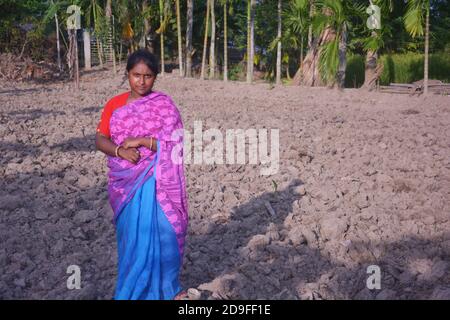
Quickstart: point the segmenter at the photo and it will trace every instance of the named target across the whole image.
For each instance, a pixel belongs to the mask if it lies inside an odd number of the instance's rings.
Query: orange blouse
[[[110,136],[110,121],[113,111],[125,105],[130,94],[130,92],[126,92],[116,96],[109,100],[103,109],[100,120],[97,127],[97,132],[109,138]]]

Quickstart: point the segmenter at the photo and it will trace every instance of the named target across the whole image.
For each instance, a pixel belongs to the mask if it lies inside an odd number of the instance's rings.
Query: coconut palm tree
[[[141,41],[143,44],[144,48],[148,48],[148,50],[152,53],[154,53],[154,48],[153,43],[152,41],[148,41],[147,36],[151,33],[152,27],[151,29],[150,19],[153,12],[152,8],[149,3],[149,0],[142,0],[142,16],[144,27]]]
[[[276,73],[276,84],[279,85],[281,84],[281,62],[282,58],[281,55],[282,45],[281,41],[282,31],[282,1],[278,0],[278,9],[277,7],[278,18],[277,39],[278,37],[277,50]]]
[[[223,8],[224,22],[223,29],[224,27],[224,40],[223,38],[224,44],[224,50],[223,54],[224,58],[223,65],[223,78],[224,82],[228,82],[228,15],[233,13],[234,10],[233,7],[235,0],[220,0],[220,4],[221,4]]]
[[[194,1],[192,0],[187,0],[187,17],[186,38],[186,56],[185,60],[186,62],[185,73],[186,77],[192,77],[192,57],[194,52],[193,49],[192,43],[193,21],[193,11]]]
[[[316,30],[319,32],[324,32],[327,28],[331,35],[330,41],[323,44],[319,60],[319,68],[321,76],[325,83],[331,86],[335,84],[337,79],[339,87],[343,87],[343,83],[345,74],[340,74],[336,80],[338,72],[341,72],[342,68],[342,64],[345,64],[345,55],[347,35],[347,24],[348,22],[345,15],[343,4],[341,0],[325,0],[317,3],[319,10],[315,21],[317,26]]]
[[[113,71],[114,75],[116,73],[116,69],[115,52],[113,44],[112,27],[112,0],[107,0],[106,3],[105,8],[105,12],[107,27],[108,36],[110,40],[109,42],[110,58],[113,64]]]
[[[180,76],[184,76],[183,65],[182,43],[181,26],[180,4],[179,0],[176,0],[176,12],[177,30],[178,46],[179,66],[179,70]]]
[[[228,0],[221,0],[222,3],[224,15],[224,59],[223,74],[223,78],[224,82],[228,82]]]
[[[424,66],[424,94],[428,94],[428,84],[429,62],[429,45],[430,23],[430,0],[408,0],[407,5],[407,10],[404,19],[405,28],[412,37],[421,36],[425,35],[425,43]],[[425,32],[423,31],[425,26]]]
[[[248,36],[247,61],[247,80],[246,78],[247,83],[253,83],[254,51],[254,41],[255,19],[255,14],[256,0],[248,0],[248,17],[247,15],[248,23],[248,33],[247,38]]]
[[[210,52],[210,57],[209,62],[210,60],[210,68],[209,79],[214,79],[215,77],[215,68],[216,64],[215,57],[215,47],[216,29],[215,8],[215,0],[210,0],[211,25],[211,31]]]
[[[161,75],[164,76],[165,72],[164,45],[164,32],[165,26],[164,11],[164,0],[159,0],[160,18],[160,47],[161,53],[160,51],[161,63]]]
[[[340,88],[344,88],[345,78],[347,41],[350,17],[357,14],[361,15],[365,8],[362,4],[340,0],[315,0],[315,7],[316,12],[312,22],[315,36],[313,43],[303,63],[304,67],[301,71],[296,73],[296,84],[301,78],[301,83],[311,86],[318,86],[326,84],[331,87],[336,85]]]
[[[206,5],[207,6],[206,11],[205,28],[204,41],[202,58],[201,73],[200,77],[202,80],[205,79],[206,55],[207,48],[208,42],[207,43],[209,31],[209,26],[210,6],[210,0],[207,0]]]
[[[313,33],[312,24],[310,24],[308,30],[308,50],[311,48],[313,39]],[[315,0],[309,0],[309,5],[310,3],[309,10],[309,21],[311,21],[313,16],[314,16],[315,10],[315,6],[314,4]]]

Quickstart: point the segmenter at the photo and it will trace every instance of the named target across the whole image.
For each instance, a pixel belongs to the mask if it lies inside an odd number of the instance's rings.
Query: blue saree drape
[[[116,221],[116,228],[118,255],[118,276],[114,300],[172,300],[182,289],[178,279],[181,262],[176,234],[173,227],[168,220],[156,198],[156,170],[154,174],[143,183],[123,210]]]

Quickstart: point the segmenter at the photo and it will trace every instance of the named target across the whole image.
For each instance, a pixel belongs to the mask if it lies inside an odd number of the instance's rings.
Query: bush
[[[345,88],[357,88],[361,87],[364,82],[365,74],[365,57],[358,55],[352,55],[348,57],[347,63],[345,83]]]
[[[239,64],[234,64],[229,67],[229,79],[233,81],[244,81],[246,76],[246,66],[242,63],[237,63]]]

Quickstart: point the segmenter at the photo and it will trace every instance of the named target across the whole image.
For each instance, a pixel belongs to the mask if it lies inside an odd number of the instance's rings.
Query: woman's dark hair
[[[139,49],[131,54],[128,58],[127,63],[126,69],[128,73],[136,64],[141,63],[141,62],[147,65],[149,69],[151,69],[155,74],[156,76],[159,72],[159,63],[157,58],[151,53],[148,50],[144,49]]]

